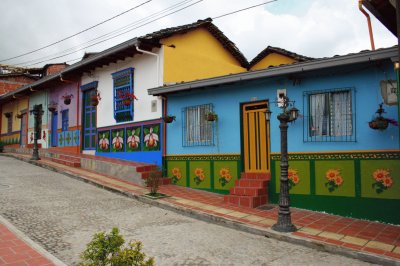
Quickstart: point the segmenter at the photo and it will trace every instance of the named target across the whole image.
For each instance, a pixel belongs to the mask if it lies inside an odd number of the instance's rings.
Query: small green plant
[[[214,121],[218,120],[218,115],[216,113],[212,112],[209,112],[205,114],[205,119],[208,121]]]
[[[131,241],[127,246],[123,246],[125,242],[123,238],[119,233],[118,228],[114,227],[110,233],[101,232],[94,235],[92,241],[87,246],[86,250],[81,255],[82,261],[77,266],[154,266],[154,258],[151,257],[146,260],[146,255],[141,251],[142,247],[142,243],[139,241]]]
[[[3,141],[0,141],[0,153],[3,152],[4,146],[4,145]]]
[[[158,194],[158,190],[161,182],[162,176],[162,172],[159,167],[154,167],[150,172],[149,176],[145,181],[147,187],[149,187],[150,191],[149,195],[150,194],[152,196],[157,196]]]

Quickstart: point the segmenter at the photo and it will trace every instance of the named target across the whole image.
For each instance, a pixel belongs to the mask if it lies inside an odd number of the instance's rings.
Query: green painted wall
[[[391,151],[389,152],[356,152],[324,154],[320,153],[298,154],[289,154],[289,178],[291,206],[296,207],[327,212],[340,215],[379,221],[396,224],[400,224],[400,151]],[[280,155],[272,154],[271,159],[271,183],[269,188],[271,202],[277,203],[279,195]]]
[[[165,157],[166,172],[168,177],[171,177],[174,184],[182,186],[205,190],[223,194],[229,194],[229,189],[235,185],[235,180],[239,180],[241,171],[240,155],[234,155],[190,155],[168,156]]]

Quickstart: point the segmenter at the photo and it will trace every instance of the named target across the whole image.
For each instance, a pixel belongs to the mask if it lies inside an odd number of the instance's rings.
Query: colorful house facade
[[[149,95],[168,97],[167,113],[176,116],[175,121],[167,125],[167,150],[165,159],[168,176],[178,185],[227,194],[225,201],[242,206],[256,207],[268,202],[277,203],[279,192],[280,160],[280,135],[279,122],[275,117],[281,112],[279,98],[283,95],[289,96],[302,115],[288,128],[289,180],[292,206],[343,215],[400,224],[398,212],[400,205],[400,168],[399,135],[397,101],[393,92],[397,84],[392,59],[397,57],[397,47],[328,58],[311,60],[254,71],[150,89]],[[265,114],[268,110],[273,112],[270,122],[266,120]]]
[[[16,94],[30,93],[30,106],[41,103],[45,113],[42,120],[42,130],[44,137],[39,142],[42,148],[48,148],[55,151],[83,153],[143,162],[161,164],[165,140],[164,123],[162,119],[165,115],[165,98],[148,96],[147,89],[165,84],[169,84],[247,71],[248,63],[246,59],[232,42],[213,24],[211,19],[205,19],[191,24],[165,29],[132,39],[101,52],[86,54],[81,61],[45,78],[2,97],[5,101]],[[29,119],[29,135],[33,129],[33,120]],[[64,104],[67,97],[70,103]]]

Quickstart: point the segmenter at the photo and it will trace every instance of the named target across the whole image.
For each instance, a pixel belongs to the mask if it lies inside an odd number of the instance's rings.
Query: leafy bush
[[[125,242],[118,229],[114,227],[109,234],[102,232],[95,234],[91,242],[87,246],[86,250],[81,255],[82,262],[77,265],[82,266],[154,266],[154,259],[151,257],[146,260],[146,255],[141,251],[142,247],[142,243],[140,241],[130,242],[128,246],[123,246]]]
[[[148,178],[145,180],[146,186],[148,186],[150,190],[150,195],[155,195],[159,194],[157,192],[159,187],[161,183],[162,176],[162,172],[160,169],[160,167],[154,167],[151,171]]]

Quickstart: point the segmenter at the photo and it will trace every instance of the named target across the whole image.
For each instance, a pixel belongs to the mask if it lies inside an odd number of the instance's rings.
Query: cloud
[[[324,57],[370,49],[369,37],[366,19],[358,9],[357,1],[340,0],[330,1],[304,0],[300,1],[279,0],[273,3],[217,19],[214,22],[239,48],[249,60],[269,45],[279,47],[311,57]],[[0,33],[2,40],[0,44],[0,59],[20,54],[40,47],[75,33],[145,1],[131,0],[107,1],[85,0],[60,0],[56,3],[51,0],[42,0],[38,2],[26,0],[2,0],[2,10],[10,10],[2,13]],[[189,8],[99,45],[88,48],[85,51],[101,51],[128,39],[165,28],[186,24],[209,17],[215,17],[245,7],[262,3],[261,0],[205,0]],[[10,64],[50,55],[85,42],[98,36],[112,31],[146,17],[153,13],[178,3],[183,0],[153,0],[153,1],[112,21],[57,45],[26,57],[4,62]],[[396,45],[397,39],[373,17],[372,19],[376,48]],[[66,57],[54,60],[60,62],[82,57],[84,50]]]

